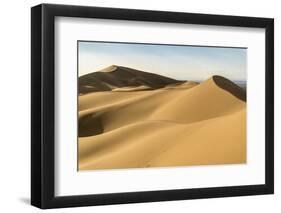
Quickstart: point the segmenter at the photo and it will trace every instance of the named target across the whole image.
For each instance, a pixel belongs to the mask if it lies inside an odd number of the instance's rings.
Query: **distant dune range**
[[[107,169],[130,168],[161,167],[220,164],[237,164],[246,162],[246,91],[226,78],[219,76],[213,76],[200,84],[192,81],[178,81],[170,78],[125,67],[115,66],[113,65],[103,70],[85,75],[79,78],[79,140],[78,149],[79,170]]]

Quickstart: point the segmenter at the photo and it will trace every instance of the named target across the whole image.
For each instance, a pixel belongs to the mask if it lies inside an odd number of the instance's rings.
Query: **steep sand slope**
[[[155,167],[214,164],[246,163],[246,100],[244,91],[225,78],[215,76],[200,84],[194,84],[185,88],[184,84],[176,84],[170,88],[165,88],[152,90],[134,91],[97,92],[79,96],[79,170],[118,168]]]

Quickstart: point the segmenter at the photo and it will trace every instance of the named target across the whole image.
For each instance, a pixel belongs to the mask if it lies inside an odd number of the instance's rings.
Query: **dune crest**
[[[115,71],[118,67],[116,65],[113,65],[109,66],[98,71],[99,72],[111,72]]]
[[[105,75],[100,75],[102,72],[107,75],[104,81],[98,80],[100,84],[107,83],[110,88],[104,91],[94,92],[88,92],[79,96],[79,170],[133,168],[179,166],[246,163],[246,91],[222,76],[213,76],[201,83],[186,81],[179,81],[161,76],[132,69],[118,66],[112,66],[97,74],[99,78]],[[130,79],[141,78],[140,84],[131,84]],[[86,79],[92,79],[94,75],[90,74]],[[118,87],[117,82],[122,82]]]

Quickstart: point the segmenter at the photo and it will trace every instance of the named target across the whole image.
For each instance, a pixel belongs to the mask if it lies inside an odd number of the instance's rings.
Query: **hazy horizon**
[[[219,47],[192,46],[182,45],[166,45],[126,43],[98,42],[78,41],[78,48],[79,57],[78,66],[78,75],[80,76],[100,70],[111,65],[123,66],[144,71],[158,74],[179,80],[190,80],[201,81],[213,75],[221,75],[233,81],[246,82],[247,56],[247,49],[243,48]]]

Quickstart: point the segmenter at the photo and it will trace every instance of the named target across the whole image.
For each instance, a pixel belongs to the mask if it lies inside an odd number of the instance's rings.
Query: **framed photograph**
[[[32,88],[31,193],[31,204],[40,208],[53,208],[175,200],[268,194],[272,194],[274,190],[274,154],[273,150],[274,130],[274,20],[269,18],[246,17],[108,8],[43,4],[31,8],[31,21],[32,61],[31,66]]]

